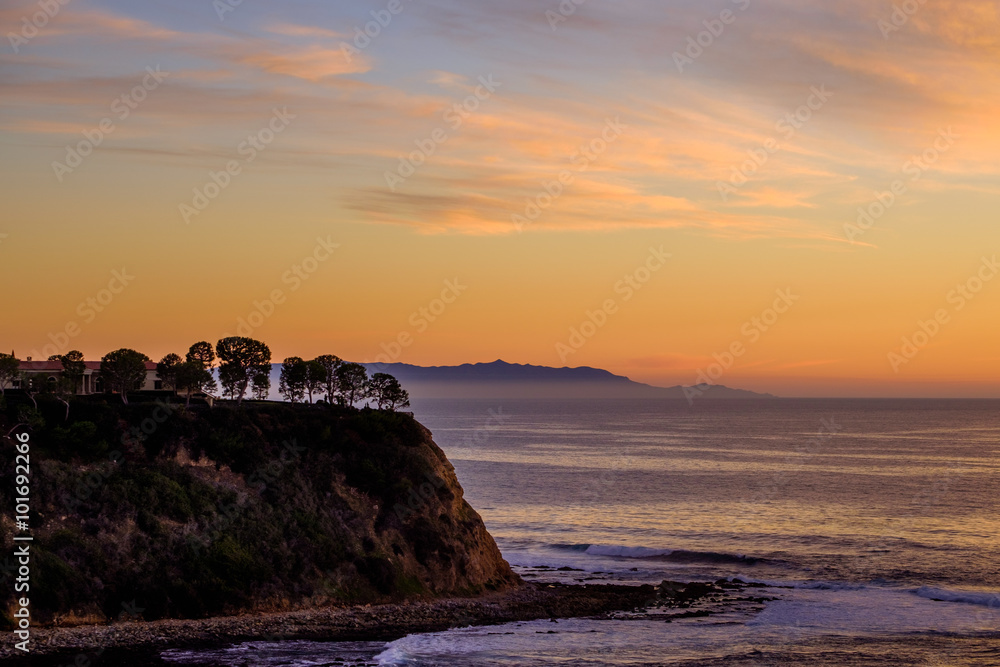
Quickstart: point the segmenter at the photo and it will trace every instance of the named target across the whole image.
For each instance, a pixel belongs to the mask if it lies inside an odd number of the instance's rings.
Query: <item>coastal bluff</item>
[[[32,566],[29,596],[33,626],[64,626],[125,620],[192,619],[257,612],[293,611],[320,607],[472,596],[517,588],[523,583],[504,560],[477,512],[466,502],[452,465],[426,429],[407,413],[315,405],[252,402],[186,407],[156,399],[124,405],[101,396],[74,400],[67,419],[62,403],[40,400],[37,407],[9,392],[0,411],[0,433],[7,434],[19,421],[30,420]],[[0,503],[13,508],[15,449],[10,438],[0,442]],[[11,629],[16,569],[10,557],[0,564],[5,599],[3,624]],[[1,515],[5,554],[13,554],[15,527],[9,511]]]

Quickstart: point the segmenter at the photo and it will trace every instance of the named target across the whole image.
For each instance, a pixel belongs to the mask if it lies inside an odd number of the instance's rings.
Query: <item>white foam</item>
[[[737,581],[748,584],[755,584],[780,588],[793,588],[800,584],[796,582],[780,580],[767,580],[755,578],[739,574],[722,577],[730,582]]]
[[[788,632],[810,632],[856,634],[947,631],[960,632],[995,630],[997,619],[994,613],[981,611],[957,601],[940,602],[923,595],[914,595],[915,590],[896,588],[837,586],[817,586],[799,585],[792,589],[780,592],[782,599],[768,603],[764,610],[748,622],[748,626],[766,628]]]
[[[918,596],[928,599],[984,606],[994,609],[1000,610],[1000,593],[990,592],[980,592],[952,590],[923,586],[912,592]]]
[[[405,650],[399,646],[390,645],[386,650],[379,654],[374,658],[378,665],[383,665],[387,666],[396,665],[406,665],[411,663],[411,659]]]
[[[666,556],[671,555],[675,551],[670,549],[657,549],[645,547],[640,547],[617,545],[590,545],[585,551],[586,554],[594,556],[603,556],[629,558],[648,558]]]
[[[482,649],[491,647],[498,648],[504,643],[495,637],[497,628],[516,627],[521,624],[516,625],[460,628],[436,633],[412,634],[387,644],[384,651],[373,657],[375,664],[388,666],[399,665],[425,665],[433,659],[439,660],[447,656],[474,656]],[[470,661],[469,664],[477,664],[477,661]]]

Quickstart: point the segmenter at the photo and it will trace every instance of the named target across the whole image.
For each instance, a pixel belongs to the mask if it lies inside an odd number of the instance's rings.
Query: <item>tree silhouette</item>
[[[219,340],[216,346],[216,352],[220,361],[220,380],[227,394],[236,398],[238,404],[241,404],[248,387],[253,384],[256,395],[260,395],[260,389],[266,384],[268,390],[270,385],[269,375],[270,371],[271,352],[267,345],[259,341],[245,337],[230,337]],[[263,390],[266,397],[267,390]]]
[[[191,362],[198,362],[204,369],[211,369],[214,364],[216,356],[211,344],[206,341],[201,341],[192,345],[186,355],[186,361]]]
[[[175,366],[176,389],[186,391],[186,400],[185,405],[189,407],[192,394],[198,392],[211,392],[216,386],[211,371],[204,367],[200,361],[186,361]]]
[[[367,372],[363,365],[355,363],[344,363],[337,369],[338,395],[338,401],[346,405],[352,406],[357,402],[365,398],[367,394],[368,385]]]
[[[12,385],[14,381],[20,379],[20,360],[13,356],[0,353],[0,396],[3,396],[6,388]]]
[[[405,407],[409,405],[409,396],[407,391],[403,389],[398,381],[394,376],[384,373],[375,373],[369,382],[369,394],[376,402],[378,409],[386,409],[395,410],[399,407]]]
[[[235,400],[237,389],[243,380],[241,370],[230,366],[221,365],[219,368],[219,382],[221,386],[223,396]]]
[[[270,364],[256,368],[251,381],[255,400],[263,401],[268,399],[271,384],[270,375]]]
[[[306,362],[300,357],[288,357],[283,361],[280,373],[279,391],[289,402],[296,403],[302,401],[306,391],[308,367]]]
[[[106,354],[101,361],[100,372],[110,390],[119,392],[124,403],[128,405],[128,392],[140,389],[146,380],[146,363],[151,361],[147,356],[132,349],[122,348]]]
[[[65,407],[64,420],[68,420],[70,409],[70,400],[81,386],[86,369],[83,353],[77,350],[73,350],[58,357],[63,367],[55,383],[47,388]]]
[[[83,353],[77,350],[73,350],[59,357],[63,368],[61,372],[61,376],[69,386],[72,393],[75,393],[82,383],[83,378],[86,371],[86,365]]]
[[[326,380],[326,368],[322,363],[316,360],[313,360],[305,362],[305,382],[304,387],[309,399],[309,404],[313,403],[313,395],[321,393]]]
[[[163,384],[163,387],[176,390],[178,388],[177,381],[177,367],[182,363],[182,358],[178,355],[174,353],[170,353],[162,358],[162,359],[157,365],[157,374]]]
[[[338,356],[328,354],[316,357],[315,362],[323,367],[324,371],[321,385],[321,389],[326,395],[328,403],[332,405],[335,401],[338,387],[337,374],[338,370],[344,362]]]

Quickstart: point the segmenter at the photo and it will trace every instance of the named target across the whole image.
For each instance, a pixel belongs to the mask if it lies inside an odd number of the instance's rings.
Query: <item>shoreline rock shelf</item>
[[[525,584],[514,589],[473,598],[451,598],[390,604],[324,608],[199,619],[169,619],[154,621],[129,621],[107,625],[92,625],[62,628],[37,628],[33,630],[32,657],[18,659],[18,653],[9,645],[0,646],[0,659],[15,659],[10,664],[39,665],[72,664],[76,655],[100,653],[100,664],[109,667],[119,664],[157,664],[159,653],[170,647],[207,647],[253,640],[388,641],[413,633],[438,631],[471,625],[492,625],[514,621],[604,615],[615,611],[637,609],[657,598],[654,586]]]
[[[168,648],[212,648],[249,641],[313,640],[318,641],[390,641],[409,634],[440,631],[473,625],[499,625],[507,622],[587,617],[620,620],[652,620],[667,621],[703,617],[758,606],[771,598],[759,597],[758,586],[741,582],[708,584],[664,581],[660,586],[647,585],[528,583],[511,590],[469,598],[448,598],[390,604],[319,608],[288,612],[263,613],[201,619],[170,619],[35,630],[32,658],[19,658],[9,645],[0,647],[0,657],[6,664],[45,667],[72,664],[77,656],[98,654],[103,667],[162,664],[159,655]]]

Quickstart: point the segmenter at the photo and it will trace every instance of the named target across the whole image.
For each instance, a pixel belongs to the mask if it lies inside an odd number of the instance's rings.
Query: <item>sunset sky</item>
[[[744,351],[713,379],[721,384],[790,396],[1000,396],[1000,145],[1000,3],[983,1],[893,3],[867,0],[609,1],[603,0],[390,0],[323,2],[20,0],[0,4],[0,178],[0,276],[5,284],[0,348],[24,358],[72,330],[68,344],[92,358],[126,345],[157,359],[199,340],[246,332],[269,343],[275,358],[333,353],[352,360],[444,365],[495,360],[555,366],[595,366],[657,385],[692,384],[735,345]]]

